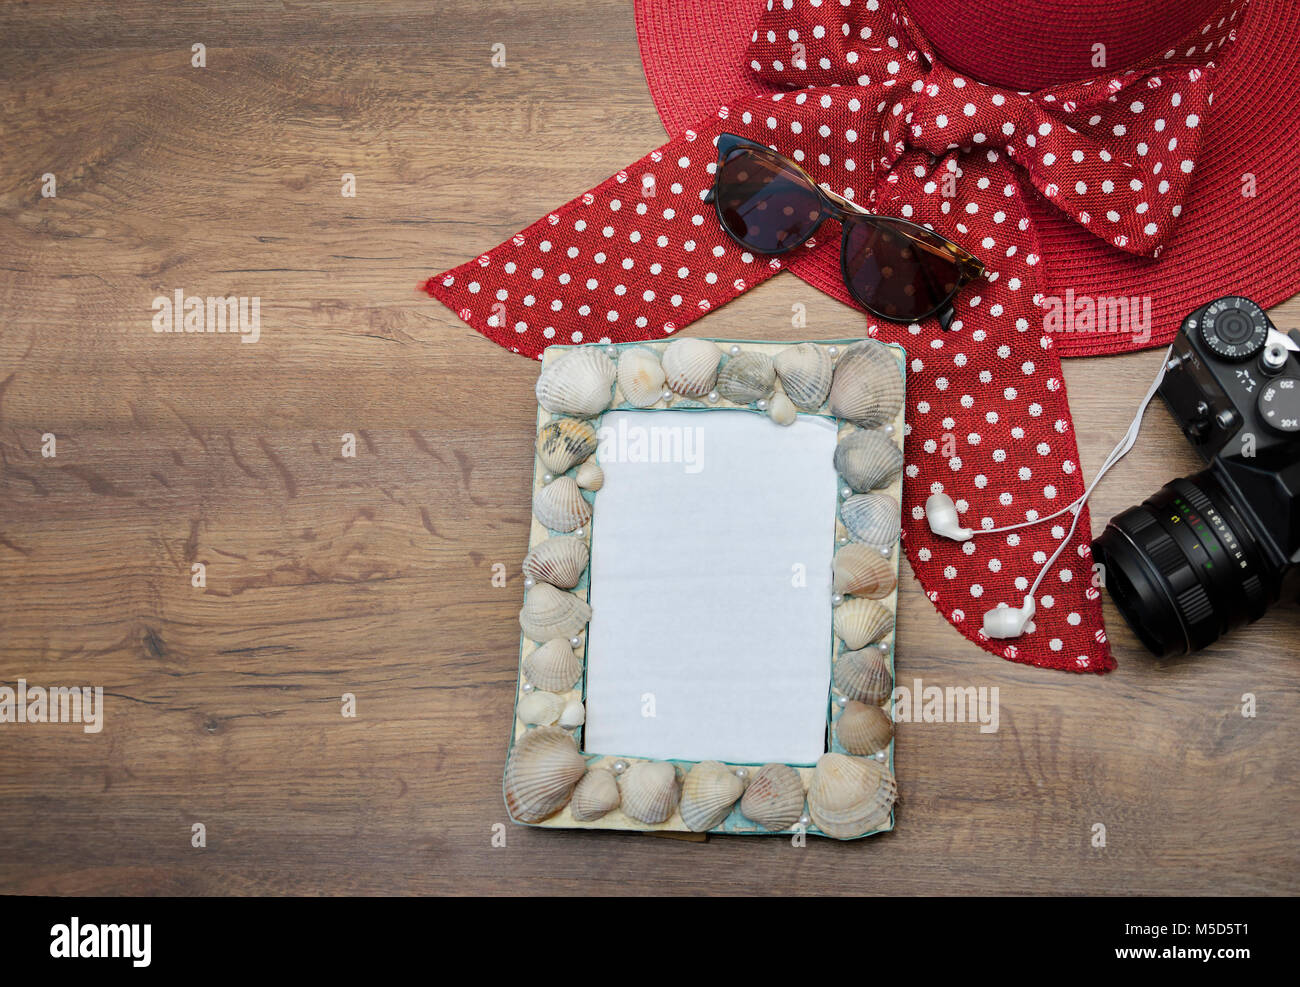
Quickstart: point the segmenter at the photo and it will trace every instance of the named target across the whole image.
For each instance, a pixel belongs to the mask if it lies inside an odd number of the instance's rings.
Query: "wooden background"
[[[900,680],[1000,688],[1001,731],[983,736],[971,724],[901,725],[896,759],[902,794],[896,833],[861,843],[723,838],[701,845],[629,834],[576,834],[509,827],[507,847],[491,847],[513,694],[532,443],[534,363],[503,353],[416,291],[417,282],[490,246],[664,139],[640,71],[630,6],[620,0],[404,1],[381,4],[50,2],[0,7],[0,682],[105,687],[106,728],[94,736],[73,725],[0,725],[0,891],[47,894],[114,893],[738,892],[1293,893],[1300,889],[1296,610],[1276,613],[1189,661],[1154,663],[1108,608],[1119,671],[1098,679],[1012,665],[980,651],[946,627],[909,576],[901,584]],[[1159,359],[1150,353],[1067,363],[1066,375],[1089,476],[1125,426]],[[791,339],[790,303],[808,305],[810,336],[852,335],[859,316],[783,274],[698,324],[697,333]],[[262,341],[152,333],[151,298],[174,291],[262,297]],[[1197,463],[1158,406],[1139,445],[1096,496],[1094,526]],[[193,561],[207,563],[207,589],[190,587]],[[1258,718],[1239,715],[1244,692],[1259,696]],[[342,693],[357,694],[358,718],[340,716]],[[340,456],[343,432],[358,435],[356,459]],[[207,45],[207,68],[190,67],[192,43]],[[42,174],[57,176],[57,198],[39,197]],[[57,458],[39,455],[44,432],[57,434]],[[356,174],[357,197],[340,196],[341,173]],[[192,823],[206,825],[207,848],[191,848]],[[510,571],[506,588],[490,584],[495,562]],[[1275,314],[1285,326],[1300,320],[1295,302]],[[1104,850],[1089,845],[1095,822],[1108,831]],[[506,45],[507,67],[489,64],[495,42]]]

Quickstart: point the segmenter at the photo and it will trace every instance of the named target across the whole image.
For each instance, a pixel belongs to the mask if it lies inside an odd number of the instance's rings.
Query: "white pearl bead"
[[[741,352],[741,346],[733,344],[729,349],[730,356],[738,356]]]
[[[853,490],[846,486],[841,489],[841,494],[845,499],[853,495]]]
[[[569,639],[570,645],[575,648],[580,647],[582,642],[580,637],[576,636]]]
[[[628,765],[625,761],[619,760],[614,762],[612,768],[615,774],[620,774],[627,770]]]
[[[811,825],[811,818],[806,812],[798,818],[798,824],[805,829]]]
[[[521,691],[525,694],[531,694],[534,690],[534,685],[526,683],[522,686]]]
[[[891,435],[895,432],[895,428],[893,424],[885,424],[881,430],[887,435]]]
[[[837,347],[832,345],[827,348],[827,354],[833,358],[837,356],[839,351]]]
[[[842,707],[846,705],[850,700],[846,697],[841,695],[835,697],[835,703]]]
[[[882,557],[887,559],[891,558],[892,554],[892,548],[888,547],[881,547],[879,551]]]
[[[580,527],[573,531],[573,536],[578,537],[583,537],[584,533],[583,529]]]
[[[762,411],[766,411],[768,407],[768,401],[765,399],[759,399],[756,403],[758,410]]]
[[[665,401],[670,401],[673,396],[673,390],[666,388],[661,392],[661,399]]]
[[[716,403],[719,399],[720,395],[716,390],[710,392],[707,396],[707,400],[711,403]]]
[[[612,359],[616,357],[618,352],[617,348],[613,345],[607,346],[605,351],[607,356]]]
[[[531,576],[525,578],[523,584],[526,589],[532,589],[535,585],[535,579]]]
[[[555,479],[553,475],[549,472],[544,474],[542,479],[544,484],[550,484]]]
[[[832,596],[831,601],[833,606],[838,607],[843,603],[844,599],[842,594],[837,593]]]

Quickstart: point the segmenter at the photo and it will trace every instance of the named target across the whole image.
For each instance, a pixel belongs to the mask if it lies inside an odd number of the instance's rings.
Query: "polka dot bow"
[[[1077,451],[1053,333],[1067,330],[1054,299],[1043,296],[1045,258],[1035,217],[1042,202],[1119,250],[1155,258],[1174,233],[1199,150],[1200,123],[1211,106],[1214,57],[1233,37],[1241,0],[1232,0],[1189,41],[1142,65],[1029,94],[966,79],[940,63],[900,3],[878,0],[850,5],[823,0],[768,2],[746,54],[764,93],[745,96],[476,259],[430,279],[424,287],[474,328],[511,351],[535,357],[550,343],[627,341],[668,336],[790,264],[839,271],[839,231],[826,228],[792,254],[770,257],[748,253],[727,237],[704,197],[712,185],[718,136],[726,131],[764,143],[798,163],[828,188],[874,212],[928,224],[980,258],[987,273],[956,297],[957,317],[947,333],[933,320],[908,326],[866,318],[864,333],[904,345],[909,355],[903,538],[913,569],[933,604],[965,637],[1010,660],[1081,672],[1105,672],[1114,667],[1103,624],[1085,509],[1073,537],[1041,583],[1035,622],[1014,641],[989,640],[982,633],[982,613],[1001,602],[1018,607],[1035,575],[1066,535],[1070,519],[957,543],[936,538],[928,529],[922,504],[933,491],[950,493],[967,528],[997,528],[1057,513],[1083,492]]]

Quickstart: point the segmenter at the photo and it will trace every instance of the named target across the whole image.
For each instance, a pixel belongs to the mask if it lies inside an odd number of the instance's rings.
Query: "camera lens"
[[[1200,650],[1237,626],[1258,619],[1277,598],[1280,580],[1261,554],[1260,547],[1230,495],[1208,469],[1194,476],[1173,480],[1144,502],[1115,516],[1093,544],[1094,558],[1102,564],[1105,584],[1121,614],[1147,649],[1161,657]]]

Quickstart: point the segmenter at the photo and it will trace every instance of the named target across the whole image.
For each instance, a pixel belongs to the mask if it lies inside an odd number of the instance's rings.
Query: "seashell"
[[[902,372],[892,350],[876,340],[868,339],[853,344],[846,349],[836,365],[829,397],[831,413],[837,417],[851,421],[865,428],[875,428],[894,420],[902,407],[904,392]]]
[[[718,373],[718,365],[723,353],[712,341],[688,337],[674,340],[664,350],[662,361],[668,387],[677,393],[689,397],[702,398],[713,389]]]
[[[526,680],[537,688],[555,693],[568,691],[582,677],[583,664],[576,656],[567,638],[555,638],[539,646],[524,658],[522,667]]]
[[[904,459],[902,451],[890,437],[879,431],[855,429],[839,440],[834,456],[834,466],[847,485],[859,494],[887,485],[902,468]]]
[[[873,600],[860,598],[850,598],[834,609],[833,623],[835,632],[845,643],[849,650],[856,650],[878,641],[891,631],[893,615],[888,608]]]
[[[579,634],[591,617],[591,610],[587,603],[576,596],[545,583],[538,583],[527,592],[518,617],[525,637],[536,642],[547,642],[557,638],[570,638]]]
[[[740,810],[743,815],[757,823],[765,829],[778,832],[791,828],[803,813],[804,801],[803,784],[798,772],[789,765],[772,763],[765,765],[756,772],[740,803]]]
[[[592,491],[597,491],[603,486],[604,480],[603,468],[593,461],[587,461],[580,465],[575,473],[575,480],[580,488]]]
[[[516,715],[524,724],[543,726],[555,723],[564,707],[564,700],[552,693],[541,691],[534,691],[521,696],[516,705]]]
[[[774,359],[775,370],[781,380],[785,393],[797,407],[810,411],[818,410],[825,402],[832,383],[833,365],[831,357],[823,348],[811,343],[804,343],[781,350]]]
[[[538,403],[548,411],[576,418],[591,418],[608,408],[612,399],[612,388],[616,375],[616,366],[600,347],[581,347],[566,353],[540,373],[535,390]]]
[[[555,536],[542,541],[529,552],[522,565],[523,573],[540,582],[567,589],[576,586],[590,561],[590,553],[587,544],[580,538]]]
[[[572,737],[559,727],[543,726],[527,732],[517,742],[507,762],[504,778],[504,797],[511,818],[522,822],[533,823],[542,821],[564,807],[586,770],[586,763]]]
[[[648,824],[662,823],[672,815],[678,803],[680,789],[674,764],[664,761],[641,761],[633,763],[619,778],[622,811],[632,818]]]
[[[627,403],[639,408],[650,407],[660,401],[666,378],[665,372],[658,356],[654,351],[643,347],[635,347],[619,355],[617,370],[618,385]]]
[[[873,646],[861,649],[842,652],[835,660],[834,671],[834,681],[836,689],[849,699],[871,705],[878,705],[884,702],[892,692],[893,680],[890,670],[881,651]]]
[[[619,806],[620,798],[617,780],[611,771],[601,768],[588,770],[578,783],[573,793],[570,805],[571,812],[575,820],[585,822],[600,818]]]
[[[737,404],[746,405],[772,394],[775,382],[775,370],[772,358],[765,353],[749,351],[741,353],[729,359],[723,366],[717,377],[716,388],[723,397]]]
[[[891,495],[880,493],[854,494],[841,503],[841,517],[852,540],[881,549],[892,549],[899,539],[900,529],[900,512],[898,503]]]
[[[880,599],[890,594],[896,588],[897,580],[892,561],[882,556],[876,548],[850,542],[835,553],[833,564],[833,590],[837,593]]]
[[[858,758],[836,753],[826,753],[819,758],[808,791],[809,814],[819,829],[828,836],[839,839],[852,839],[882,827],[889,821],[891,809],[897,797],[896,783],[891,773],[873,759]]]
[[[570,700],[561,710],[558,721],[560,726],[566,729],[575,729],[583,725],[585,721],[585,706],[580,700]]]
[[[591,508],[582,495],[581,489],[574,478],[566,475],[557,478],[538,489],[533,498],[533,513],[546,529],[564,532],[572,531],[587,523],[591,518]]]
[[[538,433],[537,442],[538,456],[546,470],[556,475],[562,474],[591,455],[597,448],[598,440],[595,428],[588,422],[570,418],[562,418],[546,424]]]
[[[893,727],[889,717],[880,707],[850,700],[835,723],[836,736],[842,747],[852,755],[873,755],[887,748],[892,740]]]
[[[701,761],[691,768],[683,783],[680,807],[682,819],[688,829],[694,832],[705,832],[718,826],[730,813],[732,808],[745,790],[745,783],[726,766],[716,761]]]
[[[786,395],[779,393],[773,396],[768,404],[767,413],[772,420],[782,426],[788,426],[794,423],[797,413],[794,405]]]

